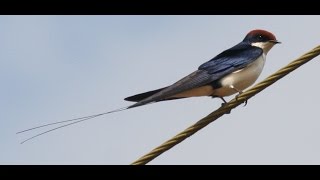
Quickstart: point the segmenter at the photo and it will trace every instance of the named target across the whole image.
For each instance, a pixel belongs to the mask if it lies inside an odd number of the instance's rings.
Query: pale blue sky
[[[43,124],[102,112],[129,105],[123,98],[138,93],[169,85],[195,70],[201,64],[207,61],[222,51],[240,42],[250,30],[260,28],[273,32],[282,44],[274,47],[268,54],[266,64],[258,82],[320,43],[320,16],[0,16],[0,81],[2,85],[0,107],[0,148],[0,164],[129,164],[220,106],[221,100],[204,97],[158,103],[105,116],[52,132],[20,146],[19,142],[41,131],[17,135],[17,131]],[[229,115],[224,116],[157,158],[149,164],[320,164],[320,119],[318,114],[320,94],[320,86],[318,82],[320,62],[318,57],[251,99],[246,107],[239,106]]]

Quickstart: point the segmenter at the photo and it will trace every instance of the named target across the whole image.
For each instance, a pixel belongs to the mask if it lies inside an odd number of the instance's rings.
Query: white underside
[[[224,96],[228,96],[236,93],[238,92],[231,88],[232,87],[236,88],[236,89],[241,91],[252,85],[258,78],[261,73],[265,63],[265,54],[262,55],[262,56],[242,70],[237,71],[229,75],[228,75],[220,80],[222,87],[218,89],[214,90],[213,95],[220,96],[220,97]]]
[[[222,87],[217,89],[213,89],[210,85],[197,88],[186,91],[185,92],[174,95],[173,97],[185,97],[206,96],[218,96],[220,97],[229,96],[238,92],[234,89],[242,91],[243,90],[252,85],[258,78],[261,73],[265,63],[265,58],[266,56],[263,52],[263,55],[243,69],[234,72],[226,76],[220,80]],[[235,89],[232,88],[230,87],[234,87]]]

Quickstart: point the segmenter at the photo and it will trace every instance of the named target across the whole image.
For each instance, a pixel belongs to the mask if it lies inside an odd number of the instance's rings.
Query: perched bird
[[[219,97],[226,103],[223,97],[238,93],[240,94],[245,89],[253,84],[257,79],[262,71],[266,60],[266,56],[269,51],[275,44],[280,43],[272,33],[265,30],[258,29],[250,31],[240,43],[222,52],[207,62],[199,66],[197,70],[173,84],[169,86],[155,90],[142,93],[125,98],[124,100],[136,102],[132,105],[111,111],[84,117],[62,121],[51,123],[18,132],[21,133],[35,129],[51,125],[70,122],[69,123],[49,130],[36,135],[23,141],[23,143],[36,137],[60,128],[68,126],[100,116],[107,114],[145,105],[151,103],[162,101],[201,96]]]
[[[242,42],[224,51],[205,63],[199,66],[198,70],[192,73],[173,84],[169,86],[155,90],[139,94],[125,98],[128,101],[138,102],[128,107],[131,108],[141,106],[150,103],[161,101],[200,96],[204,96],[219,97],[226,103],[223,97],[238,93],[240,94],[245,89],[254,83],[257,79],[262,71],[266,60],[266,56],[269,51],[275,44],[280,43],[273,34],[267,31],[257,29],[249,32],[243,40]]]

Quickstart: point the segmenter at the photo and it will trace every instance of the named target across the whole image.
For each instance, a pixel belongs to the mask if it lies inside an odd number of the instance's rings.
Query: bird
[[[249,32],[241,42],[230,48],[222,52],[208,61],[199,66],[197,70],[171,85],[166,87],[138,94],[123,99],[127,101],[137,102],[127,108],[132,108],[156,102],[170,100],[193,97],[205,96],[218,97],[225,103],[227,103],[223,97],[232,95],[236,93],[242,94],[243,90],[252,85],[257,79],[261,73],[265,63],[267,54],[274,45],[280,43],[272,33],[261,29],[256,29]]]
[[[39,136],[55,130],[61,128],[107,114],[125,110],[153,103],[158,102],[187,98],[205,96],[215,98],[219,98],[224,102],[223,104],[227,103],[224,98],[237,93],[240,94],[257,80],[263,69],[266,60],[266,56],[273,46],[280,43],[272,33],[266,30],[260,29],[254,29],[249,32],[241,42],[226,50],[220,53],[208,61],[200,65],[197,70],[168,86],[127,97],[123,99],[135,103],[126,107],[98,114],[67,120],[47,124],[17,132],[17,134],[43,127],[63,123],[69,123],[43,132],[29,138],[22,142],[23,143]]]

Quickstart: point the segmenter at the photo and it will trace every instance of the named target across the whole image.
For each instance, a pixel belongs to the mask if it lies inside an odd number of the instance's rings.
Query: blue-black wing
[[[229,49],[224,51],[209,61],[201,65],[198,69],[201,70],[207,71],[210,76],[211,76],[211,80],[214,81],[221,78],[226,75],[231,73],[237,70],[242,69],[262,55],[263,51],[262,49],[242,42],[237,45]]]
[[[156,90],[140,94],[126,98],[127,99],[129,99],[141,96],[145,97],[146,98],[128,107],[131,108],[144,105],[153,102],[161,101],[168,98],[171,99],[170,97],[174,95],[194,88],[200,87],[208,84],[213,81],[211,81],[210,76],[206,71],[202,70],[197,70],[173,84],[165,88],[160,89],[160,91]],[[149,97],[144,95],[151,93]]]
[[[150,103],[165,100],[163,99],[169,98],[176,94],[212,83],[212,82],[221,78],[226,75],[231,73],[239,69],[243,68],[258,58],[263,53],[262,49],[241,43],[221,53],[209,61],[201,65],[198,70],[192,73],[173,84],[165,88],[144,93],[133,96],[126,98],[128,100],[132,99],[135,100],[138,98],[140,101],[128,107],[130,108],[141,106]],[[140,99],[141,96],[145,99]]]

